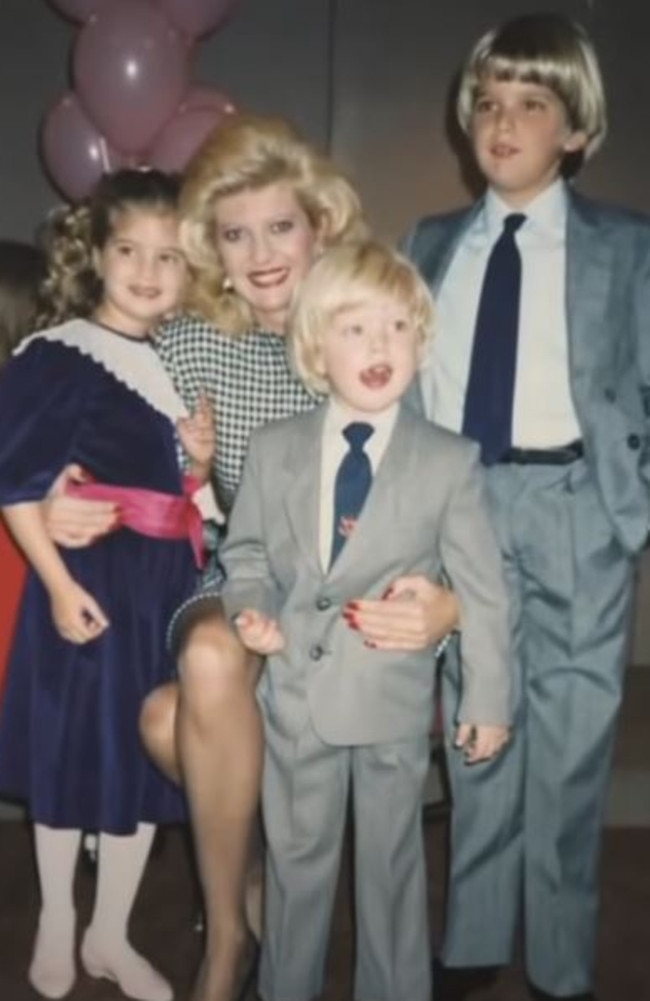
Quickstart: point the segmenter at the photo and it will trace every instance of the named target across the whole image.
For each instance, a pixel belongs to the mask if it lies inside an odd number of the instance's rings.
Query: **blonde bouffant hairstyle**
[[[258,190],[277,182],[287,182],[291,185],[323,248],[364,235],[366,230],[357,193],[331,162],[303,139],[288,122],[281,118],[249,115],[232,115],[210,135],[188,165],[181,193],[181,243],[191,269],[185,304],[186,308],[231,335],[242,335],[256,326],[249,304],[228,286],[227,278],[216,247],[215,207],[220,198],[250,190]]]
[[[341,312],[372,300],[379,294],[390,297],[406,310],[416,329],[421,357],[434,332],[435,308],[429,289],[417,270],[405,257],[380,242],[368,239],[332,248],[324,253],[312,267],[296,293],[289,320],[288,345],[293,366],[298,376],[308,388],[317,394],[327,393],[330,387],[322,358],[322,344],[332,321]]]
[[[580,25],[559,14],[545,13],[520,16],[487,33],[479,40],[470,54],[462,71],[456,106],[458,120],[463,130],[469,134],[477,98],[485,78],[507,81],[513,80],[546,86],[559,98],[565,108],[571,130],[584,132],[587,140],[583,156],[588,158],[595,153],[604,140],[607,130],[606,104],[602,79],[597,57],[591,39]]]

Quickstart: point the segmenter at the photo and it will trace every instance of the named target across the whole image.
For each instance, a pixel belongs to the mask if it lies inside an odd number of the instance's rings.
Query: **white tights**
[[[83,937],[80,956],[82,964],[90,976],[114,980],[126,996],[144,1001],[171,1001],[173,994],[170,984],[128,943],[127,930],[133,904],[150,850],[155,829],[152,825],[140,824],[132,836],[116,836],[104,833],[99,834],[96,899],[91,922]],[[43,996],[54,999],[61,998],[70,991],[76,978],[75,947],[76,914],[73,893],[74,877],[82,833],[75,829],[59,830],[36,824],[34,828],[37,865],[41,889],[42,905],[29,976],[30,983]]]

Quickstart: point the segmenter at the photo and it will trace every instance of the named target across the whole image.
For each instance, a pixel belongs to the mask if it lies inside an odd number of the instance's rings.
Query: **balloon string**
[[[111,171],[111,166],[109,157],[107,144],[104,137],[99,137],[99,149],[101,162],[103,171],[107,173]]]

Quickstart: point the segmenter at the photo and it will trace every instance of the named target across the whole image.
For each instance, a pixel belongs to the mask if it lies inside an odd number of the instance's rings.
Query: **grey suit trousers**
[[[450,889],[443,959],[450,966],[505,964],[510,961],[522,899],[525,915],[526,970],[533,983],[555,996],[589,991],[592,985],[596,940],[599,848],[617,712],[619,708],[633,585],[634,563],[617,541],[585,461],[566,466],[496,466],[488,471],[488,493],[504,558],[510,593],[518,691],[513,742],[494,762],[468,767],[451,751],[450,766],[454,803]],[[452,658],[448,660],[443,677],[446,727],[451,730],[460,681]]]
[[[412,740],[350,747],[324,744],[309,722],[297,738],[288,738],[267,718],[265,722],[266,750],[263,785],[263,808],[268,847],[265,895],[265,920],[259,990],[265,1001],[309,1001],[322,993],[331,919],[351,783],[355,836],[355,910],[357,937],[354,996],[357,1001],[431,1001],[431,965],[427,911],[427,885],[422,834],[421,806],[429,759],[429,739],[425,735]]]

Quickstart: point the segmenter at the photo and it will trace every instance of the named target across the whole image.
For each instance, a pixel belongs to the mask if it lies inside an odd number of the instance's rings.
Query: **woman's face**
[[[215,231],[216,245],[226,273],[234,289],[250,306],[255,319],[264,329],[284,334],[288,311],[294,291],[311,266],[317,246],[317,235],[306,213],[299,202],[290,183],[279,181],[258,189],[247,190],[220,198],[215,205]]]

